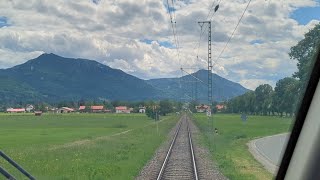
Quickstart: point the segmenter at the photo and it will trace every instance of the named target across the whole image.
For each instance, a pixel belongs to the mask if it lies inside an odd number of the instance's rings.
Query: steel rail
[[[198,175],[196,162],[194,152],[192,140],[191,134],[189,126],[189,122],[187,122],[188,127],[187,130],[188,128],[188,133],[190,148],[192,159],[193,164],[193,168],[194,172],[195,180],[198,180]]]
[[[0,172],[6,179],[11,180],[15,180],[17,179],[3,168],[0,166]]]
[[[0,157],[1,157],[11,164],[13,166],[23,174],[31,180],[35,180],[35,179],[30,173],[25,170],[18,164],[3,152],[0,149]]]
[[[176,141],[176,139],[180,131],[181,125],[182,125],[182,121],[186,121],[187,125],[188,137],[191,154],[192,164],[194,176],[195,180],[198,180],[198,175],[197,168],[194,151],[193,147],[191,134],[190,131],[189,124],[186,116],[185,119],[186,120],[180,120],[179,126],[175,133],[174,137],[170,145],[169,149],[167,153],[164,161],[159,172],[158,177],[157,175],[157,180],[161,180],[162,177],[164,173],[164,171],[166,167],[172,151],[174,145]]]
[[[171,143],[171,144],[167,153],[164,161],[161,168],[157,178],[157,180],[160,180],[163,174],[164,170],[166,166],[170,155],[172,150],[172,148],[176,140],[178,133],[179,133],[182,122],[182,120],[180,120],[179,126],[175,134],[174,138]]]

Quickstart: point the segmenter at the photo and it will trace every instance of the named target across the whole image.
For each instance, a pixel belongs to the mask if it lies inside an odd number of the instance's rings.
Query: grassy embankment
[[[174,126],[178,119],[176,116],[162,117],[163,121],[159,122],[158,133],[155,123],[144,115],[134,114],[116,115],[118,114],[81,114],[45,115],[38,117],[31,115],[16,115],[0,114],[0,148],[33,175],[38,179],[127,179],[132,179],[138,174],[140,170],[151,157],[160,144],[165,140],[170,129]],[[0,160],[0,165],[4,167],[12,173],[20,180],[23,176],[11,167],[4,160]]]
[[[246,179],[272,179],[273,177],[270,173],[265,170],[262,165],[255,160],[248,150],[247,142],[253,139],[265,136],[288,132],[291,126],[292,120],[288,118],[271,117],[263,116],[249,116],[247,122],[242,122],[240,116],[241,115],[232,115],[220,114],[214,115],[213,125],[218,128],[219,134],[212,137],[212,133],[210,133],[209,123],[207,117],[203,114],[195,114],[194,117],[196,125],[198,126],[202,133],[201,144],[209,148],[212,156],[215,161],[224,175],[231,179],[237,180]]]

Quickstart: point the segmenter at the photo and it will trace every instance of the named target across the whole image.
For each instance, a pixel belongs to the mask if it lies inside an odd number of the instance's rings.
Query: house
[[[25,113],[26,111],[26,109],[24,108],[8,108],[7,111],[9,113]]]
[[[96,113],[101,112],[105,112],[107,113],[112,111],[110,110],[108,110],[103,107],[105,106],[97,105],[93,105],[95,106],[90,106],[90,109],[87,110],[87,106],[80,106],[78,110],[80,111],[78,112],[89,112]]]
[[[58,113],[58,108],[54,107],[50,107],[52,108],[49,108],[48,112],[51,113]]]
[[[25,109],[26,109],[27,112],[30,112],[34,110],[34,106],[30,104],[28,104]]]
[[[144,107],[140,106],[139,109],[139,113],[145,113],[146,111],[146,107]]]
[[[108,109],[106,109],[102,112],[108,113],[112,113],[112,110]]]
[[[78,110],[80,112],[86,112],[86,106],[80,106]]]
[[[130,113],[131,112],[129,108],[125,106],[119,106],[115,108],[117,114],[118,113]]]
[[[225,106],[223,105],[218,105],[220,104],[216,105],[217,112],[221,112],[224,108],[225,110]]]
[[[57,109],[57,113],[69,113],[74,112],[74,109],[66,107],[62,107]]]
[[[210,106],[206,105],[201,104],[203,105],[197,106],[195,107],[197,112],[200,113],[207,112],[208,109],[210,109]]]
[[[91,106],[90,108],[91,112],[95,113],[99,112],[103,112],[104,110],[104,106]]]

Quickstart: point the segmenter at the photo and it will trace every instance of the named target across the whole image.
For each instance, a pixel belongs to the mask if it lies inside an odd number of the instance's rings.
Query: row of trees
[[[162,100],[157,103],[154,103],[154,104],[150,106],[146,106],[146,115],[151,118],[154,119],[159,119],[159,116],[165,116],[170,113],[176,112],[181,110],[183,104],[180,102],[173,101],[169,100]]]
[[[274,90],[270,84],[264,84],[259,86],[253,91],[248,92],[243,95],[236,97],[225,103],[227,108],[225,111],[229,113],[240,113],[242,112],[251,114],[262,115],[273,115],[277,114],[282,116],[284,112],[287,115],[292,116],[295,111],[299,98],[298,98],[301,91],[299,87],[299,81],[294,78],[288,77],[278,81]]]
[[[320,45],[320,23],[304,35],[306,36],[302,40],[296,45],[291,48],[289,54],[290,58],[297,61],[297,65],[298,71],[293,74],[292,77],[287,77],[278,81],[274,89],[270,85],[266,84],[261,85],[256,88],[255,91],[251,91],[241,96],[236,97],[226,102],[225,103],[227,107],[226,112],[231,113],[241,113],[241,112],[253,114],[266,115],[273,115],[277,114],[283,116],[284,112],[287,115],[291,116],[295,113],[297,105],[299,104],[303,95],[309,79],[310,73],[312,69],[318,53]]]

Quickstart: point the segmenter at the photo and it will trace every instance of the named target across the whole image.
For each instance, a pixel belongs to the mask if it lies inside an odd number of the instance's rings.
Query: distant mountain
[[[100,99],[119,100],[134,101],[151,99],[156,100],[167,98],[178,100],[192,94],[192,83],[186,81],[196,81],[190,76],[184,76],[180,78],[174,78],[154,79],[146,81],[125,73],[120,70],[111,68],[92,60],[67,58],[61,57],[54,54],[43,54],[36,58],[28,61],[26,63],[6,69],[0,69],[0,103],[13,104],[21,102],[34,102],[43,101],[47,102],[74,101],[85,99],[97,100]],[[236,83],[232,82],[213,73],[213,91],[215,100],[223,100],[246,93],[247,89]],[[206,100],[207,94],[207,87],[198,82],[198,96],[200,100]],[[193,74],[206,83],[207,80],[207,71],[202,70]]]
[[[75,100],[84,99],[96,99],[101,98],[115,100],[129,100],[131,101],[158,98],[158,91],[144,81],[131,75],[127,74],[120,70],[114,69],[92,60],[66,58],[51,54],[43,54],[37,58],[30,60],[23,64],[4,70],[0,70],[0,99],[7,98],[7,100],[22,100],[29,99],[49,101]],[[11,94],[8,96],[7,92]]]
[[[151,85],[164,93],[166,92],[168,95],[172,97],[185,99],[198,97],[196,98],[202,102],[207,102],[208,96],[208,89],[207,85],[208,75],[208,70],[200,70],[196,72],[179,78],[169,78],[153,79],[146,81]],[[212,74],[213,92],[213,99],[216,101],[221,101],[229,99],[243,94],[249,90],[238,84],[221,77],[216,74]]]

